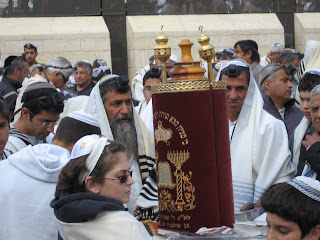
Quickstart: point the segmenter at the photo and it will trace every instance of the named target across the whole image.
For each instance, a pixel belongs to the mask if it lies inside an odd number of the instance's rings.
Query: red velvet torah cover
[[[153,102],[155,138],[157,166],[158,193],[160,214],[160,228],[168,230],[190,233],[194,233],[201,227],[211,227],[226,226],[233,227],[234,218],[231,167],[226,98],[226,89],[212,89],[205,91],[182,92],[176,93],[153,93],[152,98]]]

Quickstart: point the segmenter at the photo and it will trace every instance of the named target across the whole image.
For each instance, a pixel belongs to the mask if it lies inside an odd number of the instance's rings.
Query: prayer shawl
[[[54,199],[50,205],[54,208],[54,212],[57,218],[59,228],[59,232],[62,238],[58,239],[71,240],[87,239],[98,240],[150,240],[152,239],[143,224],[126,211],[121,202],[98,194],[86,193],[81,192]]]
[[[10,124],[9,137],[8,141],[6,144],[5,149],[7,149],[7,151],[6,155],[9,156],[11,152],[11,154],[15,153],[28,146],[29,145],[36,145],[40,143],[42,143],[45,141],[37,139],[35,136],[30,136],[22,133],[15,128],[14,129],[13,123]]]
[[[312,56],[309,63],[307,64],[306,71],[307,72],[311,70],[320,70],[320,41],[316,41],[312,46]]]
[[[146,72],[150,70],[150,65],[148,64],[145,66],[137,72],[132,80],[132,86],[131,84],[132,90],[132,94],[134,99],[140,101],[140,102],[145,101],[145,98],[143,92],[143,78],[146,73]]]
[[[34,240],[39,239],[56,240],[58,236],[58,228],[53,211],[49,205],[54,195],[57,181],[60,172],[69,159],[70,154],[68,150],[59,146],[48,144],[40,144],[35,146],[29,146],[12,155],[6,160],[0,162],[0,202],[1,206],[0,225],[0,239],[23,239]]]
[[[266,55],[260,58],[260,64],[263,68],[264,67],[267,65],[272,63],[270,59],[268,58],[267,53]]]
[[[292,155],[292,160],[291,160],[296,170],[299,162],[301,143],[309,126],[310,126],[311,122],[310,120],[304,117],[303,118],[300,123],[295,129],[291,139],[290,140],[290,145],[289,147],[291,151]]]
[[[263,100],[250,68],[250,81],[247,93],[239,116],[234,131],[232,140],[230,144],[233,185],[234,202],[236,213],[246,202],[257,202],[268,188],[274,184],[287,181],[293,179],[294,168],[290,160],[290,152],[288,148],[288,142],[286,129],[282,121],[278,120],[268,113],[263,108]],[[248,67],[246,62],[239,60],[227,62],[220,70],[217,76],[218,80],[222,71],[231,64],[235,64],[239,66]]]
[[[132,186],[132,193],[128,205],[130,213],[135,209],[136,201],[141,190],[143,184],[146,180],[150,174],[155,164],[155,153],[154,138],[153,133],[149,131],[141,119],[138,113],[133,109],[133,117],[136,129],[138,146],[138,151],[139,157],[137,165],[136,161],[131,161],[130,164],[134,172],[133,175],[134,184]],[[92,91],[89,97],[84,96],[80,96],[68,99],[65,105],[64,112],[62,113],[62,117],[67,115],[70,111],[74,111],[78,110],[87,112],[92,114],[97,120],[99,122],[102,135],[110,139],[114,139],[110,127],[107,115],[100,95],[99,85],[105,81],[105,79],[101,79],[92,90]],[[107,77],[111,77],[115,75],[110,75]]]

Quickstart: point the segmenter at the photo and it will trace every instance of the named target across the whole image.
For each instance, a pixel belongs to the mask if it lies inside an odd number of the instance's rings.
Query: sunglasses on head
[[[123,184],[127,182],[130,175],[130,177],[132,177],[133,171],[131,170],[127,172],[129,173],[128,174],[124,174],[116,178],[113,178],[105,177],[106,179],[115,180],[115,181],[119,180],[120,183]]]

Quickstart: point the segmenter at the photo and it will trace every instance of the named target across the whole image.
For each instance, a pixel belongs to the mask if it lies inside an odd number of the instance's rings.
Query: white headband
[[[99,135],[94,134],[92,135],[85,136],[78,140],[74,146],[71,153],[71,159],[77,158],[86,155],[90,153],[86,160],[86,164],[87,170],[82,171],[79,176],[79,183],[82,184],[85,180],[92,172],[98,161],[106,145],[109,145],[108,139],[104,137],[99,137]]]
[[[301,176],[299,176],[288,182],[286,182],[298,190],[302,193],[311,198],[319,202],[320,202],[320,182],[316,180],[309,177]]]

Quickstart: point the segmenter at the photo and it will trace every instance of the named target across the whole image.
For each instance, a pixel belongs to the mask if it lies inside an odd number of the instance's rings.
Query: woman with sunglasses
[[[55,198],[50,204],[54,209],[55,215],[58,221],[59,229],[59,239],[68,240],[93,239],[97,240],[104,239],[116,240],[129,239],[136,240],[152,239],[142,223],[138,222],[126,209],[123,205],[129,201],[133,181],[127,154],[125,147],[122,143],[114,141],[108,141],[107,138],[96,135],[90,135],[82,138],[76,143],[72,151],[70,160],[67,165],[63,168],[60,174],[56,189]]]

